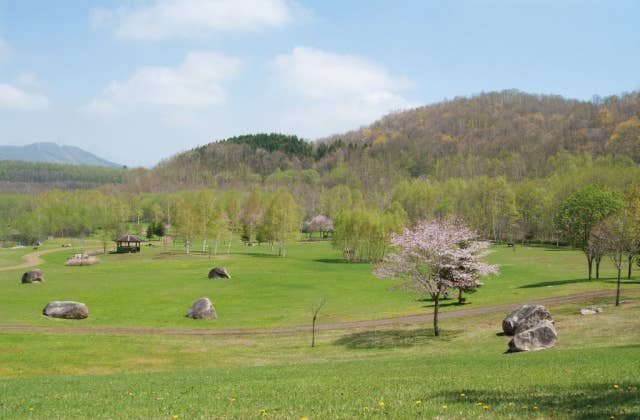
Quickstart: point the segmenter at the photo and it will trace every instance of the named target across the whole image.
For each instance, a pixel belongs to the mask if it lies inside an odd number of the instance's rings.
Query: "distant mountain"
[[[121,165],[106,160],[75,146],[59,145],[55,143],[45,142],[21,146],[0,146],[0,161],[14,161],[37,162],[83,165],[115,167],[121,167]]]

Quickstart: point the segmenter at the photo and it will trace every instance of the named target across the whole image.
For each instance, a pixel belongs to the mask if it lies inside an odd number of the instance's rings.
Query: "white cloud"
[[[335,132],[356,128],[363,124],[367,124],[392,111],[412,107],[417,105],[402,96],[401,92],[410,89],[412,84],[407,78],[393,75],[381,66],[368,60],[353,55],[342,55],[304,47],[295,47],[291,54],[277,56],[272,64],[275,85],[278,90],[287,94],[285,100],[290,103],[282,122],[288,129],[310,137],[329,135]]]
[[[35,111],[47,109],[49,105],[49,101],[44,95],[36,93],[31,93],[6,83],[0,83],[0,109],[26,111]]]
[[[114,81],[105,88],[101,94],[81,110],[87,113],[109,115],[123,109],[145,107],[168,109],[196,110],[224,103],[225,97],[222,83],[235,77],[239,72],[241,64],[238,59],[211,52],[191,52],[179,66],[175,67],[149,66],[138,69],[133,76],[124,82]]]
[[[156,40],[178,37],[187,37],[200,36],[211,33],[245,31],[254,31],[266,27],[280,27],[293,20],[293,16],[300,8],[291,0],[155,0],[149,5],[127,8],[123,7],[115,9],[95,9],[92,14],[92,20],[95,26],[112,28],[118,38]]]

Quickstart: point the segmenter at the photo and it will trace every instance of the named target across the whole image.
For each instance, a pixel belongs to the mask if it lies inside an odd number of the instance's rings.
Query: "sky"
[[[592,0],[461,0],[457,1],[311,0],[0,0],[0,145],[24,145],[42,141],[76,146],[122,165],[150,167],[182,151],[236,135],[264,132],[282,132],[311,140],[364,127],[388,113],[490,91],[509,89],[588,100],[640,89],[640,1]]]

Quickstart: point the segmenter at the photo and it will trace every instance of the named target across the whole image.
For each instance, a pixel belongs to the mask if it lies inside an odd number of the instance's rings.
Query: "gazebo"
[[[116,239],[117,247],[116,253],[135,253],[140,252],[142,239],[133,235],[127,234]]]

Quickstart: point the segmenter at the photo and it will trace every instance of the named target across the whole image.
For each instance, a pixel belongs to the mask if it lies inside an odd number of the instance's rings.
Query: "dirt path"
[[[26,261],[24,263],[12,266],[0,267],[0,271],[4,271],[20,269],[29,268],[44,263],[44,261],[39,256],[55,252],[68,251],[73,248],[54,248],[54,249],[32,252],[21,257]]]
[[[304,332],[312,330],[309,325],[274,328],[246,329],[215,330],[203,329],[136,328],[125,327],[42,326],[0,326],[0,332],[40,332],[63,333],[116,335],[174,335],[197,336],[232,336],[258,334],[274,334]],[[505,314],[514,309],[526,303],[533,303],[547,305],[556,305],[584,301],[592,298],[614,296],[616,290],[600,290],[576,294],[540,299],[531,300],[523,302],[442,312],[438,315],[442,319],[497,313]],[[426,322],[432,322],[432,312],[422,314],[383,319],[336,323],[317,325],[317,330],[346,330]],[[625,290],[624,295],[634,294],[639,294],[640,290]]]

